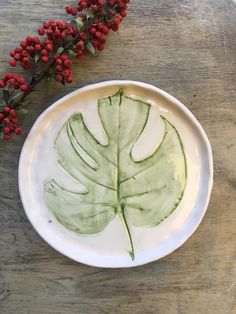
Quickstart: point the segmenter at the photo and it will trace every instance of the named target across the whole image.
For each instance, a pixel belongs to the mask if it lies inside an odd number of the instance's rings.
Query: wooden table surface
[[[90,57],[78,63],[74,70],[76,82],[64,88],[52,83],[48,89],[34,94],[30,112],[22,122],[25,134],[9,143],[0,142],[0,313],[32,314],[57,313],[75,314],[104,313],[116,313],[205,314],[210,313],[229,314],[236,313],[236,55],[236,3],[232,0],[141,0],[131,2],[128,16],[122,24],[120,32],[111,34],[104,52],[95,58]],[[157,262],[133,269],[100,269],[87,266],[74,262],[63,256],[47,245],[36,233],[26,218],[18,193],[17,180],[18,161],[22,145],[27,134],[38,115],[49,105],[64,95],[80,86],[111,79],[128,79],[144,81],[164,89],[182,101],[195,115],[204,127],[212,145],[214,157],[214,186],[210,203],[206,214],[200,226],[191,238],[178,250]],[[0,0],[0,72],[3,73],[7,67],[8,52],[17,45],[19,40],[36,31],[38,25],[47,18],[64,18],[63,1],[57,0],[21,0]]]

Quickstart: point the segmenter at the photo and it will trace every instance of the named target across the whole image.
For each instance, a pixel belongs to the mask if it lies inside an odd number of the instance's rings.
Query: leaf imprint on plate
[[[144,130],[148,120],[151,105],[135,98],[129,97],[121,91],[112,96],[98,100],[97,110],[108,139],[108,144],[101,144],[92,134],[86,125],[81,113],[74,113],[61,128],[55,140],[54,147],[58,155],[58,163],[80,184],[84,185],[85,189],[79,193],[65,188],[53,179],[48,180],[44,182],[44,197],[46,205],[53,213],[58,221],[67,228],[79,234],[93,234],[101,231],[118,215],[127,233],[130,246],[129,254],[134,261],[135,255],[134,248],[130,226],[153,227],[157,225],[172,213],[181,201],[185,189],[187,173],[186,161],[182,143],[177,130],[166,118],[161,117],[165,127],[160,144],[144,159],[140,161],[135,161],[132,155],[132,149]]]

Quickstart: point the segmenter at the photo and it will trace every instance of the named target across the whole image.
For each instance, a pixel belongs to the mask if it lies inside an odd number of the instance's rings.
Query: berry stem
[[[55,20],[45,21],[43,25],[38,28],[38,33],[40,37],[34,37],[28,36],[20,42],[20,46],[10,52],[9,66],[15,67],[19,65],[27,72],[30,68],[32,74],[27,83],[27,79],[23,76],[7,72],[0,80],[0,89],[3,89],[2,94],[3,104],[0,103],[0,138],[4,138],[7,141],[11,139],[11,133],[20,134],[21,130],[18,125],[17,111],[24,107],[24,103],[29,95],[34,91],[36,86],[43,80],[47,78],[53,78],[64,85],[73,81],[71,67],[73,57],[81,58],[89,53],[92,54],[103,50],[106,41],[105,37],[111,31],[117,31],[120,23],[126,15],[126,10],[130,0],[79,0],[76,7],[66,6],[65,11],[74,18],[69,22]]]

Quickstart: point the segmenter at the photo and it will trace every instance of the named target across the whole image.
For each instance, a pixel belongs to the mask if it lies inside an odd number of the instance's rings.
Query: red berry
[[[53,34],[53,31],[50,27],[47,31],[48,38],[49,36],[50,38]]]
[[[100,43],[104,45],[106,43],[106,39],[103,37],[100,39]]]
[[[104,25],[103,28],[103,32],[106,36],[109,32],[109,28],[108,27]]]
[[[46,48],[47,48],[48,51],[53,51],[53,47],[52,44],[48,44]]]
[[[14,109],[10,109],[9,113],[11,116],[15,116],[15,110]]]
[[[58,75],[60,74],[56,75],[55,79],[60,82],[61,80],[62,82],[63,77],[62,79],[62,75]]]
[[[80,40],[80,41],[77,42],[76,45],[77,48],[83,48],[84,44],[84,42]]]
[[[67,69],[62,72],[63,76],[68,77],[70,76],[71,72],[71,71]]]
[[[115,3],[115,0],[110,0],[109,3],[110,7],[114,7]]]
[[[67,60],[68,56],[67,58],[67,55],[63,54],[62,56],[61,54],[61,58],[63,61]]]
[[[13,86],[13,84],[14,86],[16,82],[14,78],[13,78],[9,80],[9,84]]]
[[[30,44],[33,40],[34,39],[30,36],[27,36],[26,38],[26,42]]]
[[[49,22],[50,21],[45,21],[43,25],[44,29],[48,29],[50,25]]]
[[[36,35],[32,40],[34,44],[40,44],[40,40]]]
[[[13,57],[14,57],[16,53],[15,50],[13,50],[10,52],[10,56]]]
[[[19,123],[18,122],[18,119],[16,118],[11,118],[11,122],[15,124]]]
[[[84,1],[83,0],[80,4],[81,8],[83,8],[83,9],[88,7],[88,4]]]
[[[99,31],[103,31],[103,25],[100,21],[97,26]]]
[[[94,47],[96,48],[98,45],[99,44],[98,40],[93,39],[92,41],[91,41]]]
[[[66,26],[65,22],[60,22],[62,21],[58,22],[58,26],[59,30],[63,31],[64,29],[65,31]]]
[[[6,85],[3,79],[0,79],[0,88],[4,88]]]
[[[10,128],[8,127],[4,127],[3,129],[3,133],[6,134],[10,132]]]
[[[9,124],[10,123],[10,119],[7,117],[2,120],[6,123],[4,124]]]
[[[55,30],[55,29],[57,25],[56,21],[52,20],[50,20],[49,23],[52,29]]]
[[[62,72],[63,71],[63,67],[61,65],[57,65],[56,68],[56,69],[58,72]]]
[[[82,51],[78,51],[76,57],[79,59],[82,55],[83,57],[83,52]]]
[[[25,50],[22,51],[22,56],[24,57],[28,57],[29,55],[29,53]]]
[[[54,58],[55,60],[61,57],[60,54],[56,53],[54,56]]]
[[[23,69],[28,70],[30,68],[29,64],[25,64],[24,62],[21,62],[21,65]]]
[[[105,0],[98,0],[98,4],[100,8],[103,8],[105,4],[104,1]]]
[[[39,27],[38,29],[38,33],[41,37],[42,36],[45,34],[45,31],[43,27]]]
[[[21,86],[20,84],[20,90],[24,92],[28,90],[28,86],[26,84],[22,84]]]
[[[82,51],[84,56],[87,56],[88,55],[88,51],[85,49]]]
[[[9,113],[10,111],[10,107],[5,107],[4,110],[4,112]]]
[[[48,39],[47,38],[44,42],[44,46],[46,46],[46,45],[51,43],[52,42]]]
[[[66,79],[67,84],[68,83],[72,83],[73,82],[73,78],[70,76],[69,75]]]
[[[55,30],[55,35],[58,37],[62,36],[61,35],[61,31],[58,29]]]
[[[19,47],[15,49],[16,54],[17,53],[21,53],[23,50],[23,49]]]
[[[19,76],[16,78],[16,81],[21,85],[25,83],[25,79],[23,77]]]
[[[5,75],[5,79],[8,80],[14,77],[15,76],[11,73],[7,72]]]
[[[4,117],[4,114],[2,113],[0,113],[0,119],[1,121]]]
[[[81,39],[84,40],[88,39],[87,38],[87,36],[84,32],[80,32],[79,34]]]
[[[102,37],[102,33],[100,31],[96,31],[95,35],[96,35],[97,38],[101,38]]]
[[[29,46],[25,49],[30,53],[33,53],[35,50],[34,46]]]
[[[16,53],[14,57],[15,60],[20,60],[21,58],[19,53]]]
[[[72,14],[71,13],[73,9],[71,6],[67,5],[65,8],[65,9],[68,14]]]
[[[71,60],[68,59],[64,61],[64,65],[68,68],[70,68],[72,64]]]
[[[93,5],[92,8],[94,13],[98,11],[98,6],[97,5]]]
[[[20,42],[21,47],[25,49],[28,45],[26,41],[25,40]]]
[[[59,58],[57,59],[56,60],[56,64],[60,65],[64,62]]]
[[[117,32],[119,29],[118,25],[114,24],[111,26],[111,29],[115,32]]]
[[[22,60],[22,62],[26,64],[29,63],[29,58],[28,57],[24,57]]]
[[[15,129],[15,133],[16,135],[20,135],[22,133],[22,129],[18,127],[18,128]]]
[[[16,61],[13,59],[12,58],[9,62],[9,66],[10,65],[13,67],[17,66],[16,65]]]
[[[76,55],[76,58],[79,59],[83,56],[83,52],[82,51],[78,51]]]
[[[42,56],[41,59],[44,63],[48,63],[49,59],[48,56]]]
[[[122,17],[126,17],[127,13],[126,14],[126,10],[124,10],[120,12],[120,14]]]
[[[92,27],[89,31],[93,36],[96,32],[98,30],[94,27]]]
[[[11,140],[11,136],[8,134],[4,134],[3,139],[6,141],[10,141]]]
[[[98,50],[101,51],[105,48],[104,47],[102,44],[99,44],[97,47]]]
[[[38,44],[36,45],[35,46],[35,50],[37,51],[41,51],[41,46],[42,45]]]
[[[67,36],[65,32],[61,33],[61,39],[65,39]]]
[[[46,56],[48,55],[48,51],[46,49],[42,49],[41,51],[41,55]]]

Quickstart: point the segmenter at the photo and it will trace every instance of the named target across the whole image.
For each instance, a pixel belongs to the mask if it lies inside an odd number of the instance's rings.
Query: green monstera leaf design
[[[80,234],[93,234],[102,231],[117,214],[120,218],[128,234],[131,248],[130,255],[134,260],[134,248],[129,225],[147,227],[152,227],[157,225],[164,219],[169,216],[178,205],[183,195],[186,181],[186,162],[183,148],[180,137],[176,129],[166,118],[161,117],[166,127],[160,143],[144,160],[135,161],[132,154],[134,145],[137,141],[145,128],[149,117],[150,105],[140,100],[129,97],[122,92],[118,93],[110,97],[98,100],[98,113],[107,136],[109,142],[105,145],[101,144],[90,131],[86,125],[81,113],[73,114],[60,130],[55,141],[55,146],[58,156],[58,162],[71,176],[85,187],[80,193],[69,190],[59,184],[53,179],[45,182],[44,187],[45,202],[60,223],[69,229]]]

